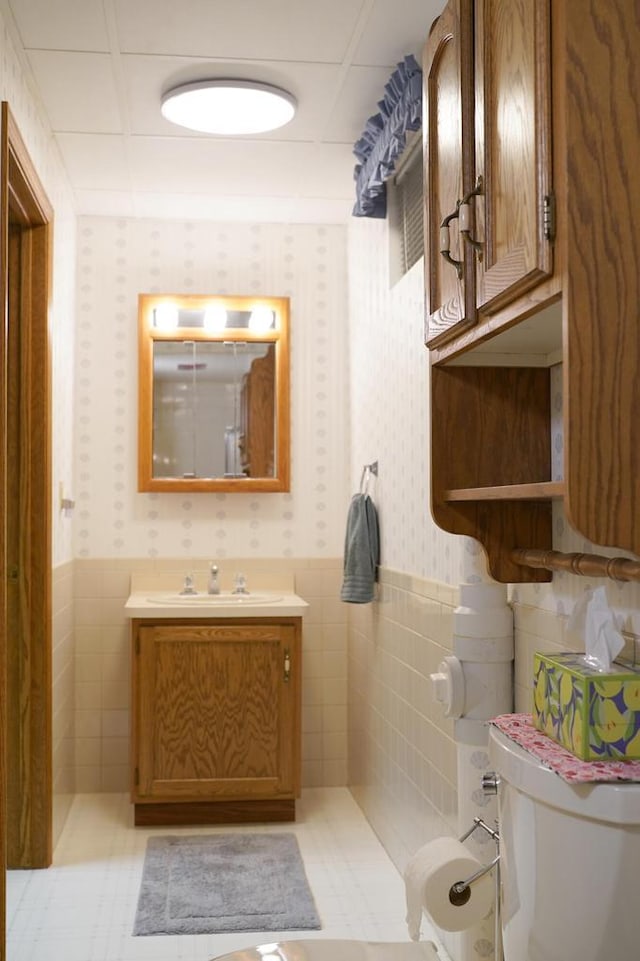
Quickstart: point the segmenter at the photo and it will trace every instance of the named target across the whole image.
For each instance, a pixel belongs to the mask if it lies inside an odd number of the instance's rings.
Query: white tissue
[[[603,672],[610,672],[613,661],[623,649],[625,643],[616,616],[609,606],[604,587],[599,587],[594,590],[588,590],[578,599],[568,620],[567,627],[573,633],[582,637],[585,645],[585,662],[597,670]]]
[[[414,941],[419,941],[423,908],[427,912],[436,926],[450,932],[466,930],[487,916],[494,903],[494,883],[492,873],[488,873],[475,881],[470,887],[471,897],[465,905],[454,906],[448,897],[452,885],[473,875],[482,865],[457,839],[442,836],[424,845],[411,858],[404,872],[407,912],[406,919],[410,938]]]

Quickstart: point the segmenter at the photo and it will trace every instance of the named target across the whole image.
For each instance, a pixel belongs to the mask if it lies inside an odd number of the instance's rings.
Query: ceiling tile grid
[[[172,216],[184,196],[190,209],[199,196],[201,209],[244,209],[246,198],[254,198],[260,216],[276,221],[293,211],[296,218],[317,216],[323,197],[334,215],[346,221],[353,205],[353,145],[384,94],[384,85],[397,63],[409,52],[418,55],[445,0],[251,0],[79,0],[0,0],[0,8],[36,85],[42,107],[60,149],[80,214],[98,214],[104,209],[128,215],[142,208],[151,216]],[[286,89],[298,100],[298,113],[287,126],[260,136],[224,138],[195,133],[169,123],[160,114],[161,95],[176,84],[215,77],[260,80]]]

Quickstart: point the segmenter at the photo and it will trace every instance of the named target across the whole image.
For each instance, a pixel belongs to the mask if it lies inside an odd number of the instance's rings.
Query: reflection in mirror
[[[275,406],[273,401],[275,384],[274,345],[269,343],[167,341],[153,343],[153,477],[273,477],[275,470]],[[261,388],[261,400],[248,424],[248,402],[257,385]],[[252,446],[250,457],[247,440],[250,426],[261,440],[256,451]]]
[[[223,490],[288,491],[288,301],[283,298],[241,298],[140,295],[140,407],[139,490]]]

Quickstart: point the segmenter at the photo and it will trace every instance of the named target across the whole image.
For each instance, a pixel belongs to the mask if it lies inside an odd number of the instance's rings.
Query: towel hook
[[[378,461],[376,460],[370,464],[366,464],[363,466],[360,483],[360,493],[366,493],[366,489],[368,486],[368,482],[370,475],[378,476]]]

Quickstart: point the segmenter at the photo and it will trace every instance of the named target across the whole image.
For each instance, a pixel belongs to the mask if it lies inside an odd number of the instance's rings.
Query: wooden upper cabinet
[[[550,15],[550,0],[475,0],[474,12],[475,94],[475,176],[479,195],[474,198],[475,217],[476,303],[479,310],[490,314],[518,298],[553,272],[554,199],[552,194]]]
[[[451,0],[432,28],[424,53],[425,113],[423,129],[426,162],[425,187],[427,215],[425,220],[427,345],[433,349],[458,337],[468,328],[518,300],[554,273],[553,252],[555,205],[552,182],[550,0]]]
[[[433,25],[424,53],[423,70],[425,86],[424,110],[425,192],[427,211],[425,230],[426,343],[434,347],[474,323],[473,258],[468,257],[460,230],[458,211],[460,201],[473,182],[473,119],[468,109],[471,99],[472,68],[471,0],[453,0]]]
[[[552,501],[559,498],[570,526],[590,543],[640,554],[640,381],[636,373],[640,356],[640,194],[634,180],[640,151],[640,4],[623,0],[474,0],[473,12],[475,149],[474,177],[482,176],[482,189],[470,203],[466,260],[475,258],[476,323],[431,343],[431,477],[433,518],[443,530],[476,538],[484,547],[490,574],[501,582],[549,580],[553,569],[619,577],[621,566],[609,567],[599,555],[570,554],[554,558]],[[553,366],[562,362],[562,470],[553,462],[559,411],[550,403]],[[624,570],[630,580],[638,577],[634,559]],[[448,7],[441,24],[450,23],[454,7]],[[554,233],[553,201],[557,209],[557,237]]]

